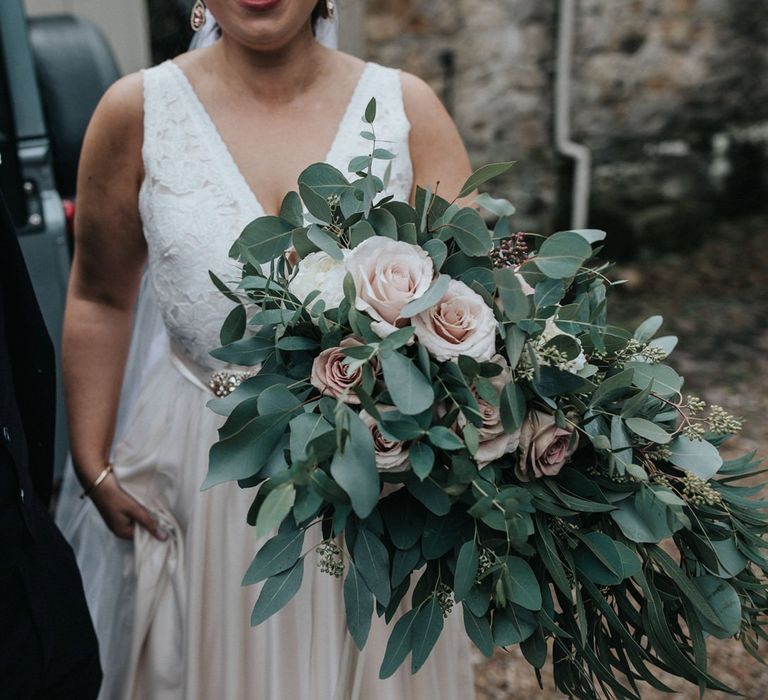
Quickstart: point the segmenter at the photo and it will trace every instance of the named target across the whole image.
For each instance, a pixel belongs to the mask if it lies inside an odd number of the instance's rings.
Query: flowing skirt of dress
[[[102,661],[105,671],[104,700],[136,700],[340,700],[469,700],[474,697],[470,651],[459,613],[452,613],[430,658],[416,675],[411,675],[407,661],[392,678],[381,681],[377,676],[391,628],[375,615],[366,649],[358,653],[345,628],[342,581],[319,571],[314,554],[307,556],[301,590],[284,609],[257,627],[250,627],[250,614],[261,586],[241,587],[242,577],[260,544],[245,519],[255,492],[228,483],[201,493],[210,447],[216,439],[221,418],[205,406],[211,395],[172,354],[160,360],[148,376],[128,418],[125,433],[112,454],[116,473],[125,488],[156,514],[170,537],[159,542],[137,527],[133,545],[115,540],[100,560],[122,568],[122,579],[108,599],[90,600],[102,641]],[[76,528],[87,539],[84,529],[97,526],[95,508]],[[310,528],[304,552],[320,541],[319,527]],[[130,635],[130,652],[126,657],[114,635]],[[98,571],[83,570],[87,589],[89,577],[100,575]],[[407,597],[401,605],[403,613],[409,606]],[[71,535],[77,550],[78,532]]]

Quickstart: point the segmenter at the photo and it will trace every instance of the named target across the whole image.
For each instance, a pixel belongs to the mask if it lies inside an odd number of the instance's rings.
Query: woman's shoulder
[[[143,109],[143,78],[141,72],[135,72],[122,77],[110,86],[101,98],[97,109],[109,113],[115,118],[130,122],[141,116]]]
[[[140,146],[143,136],[143,79],[141,73],[136,72],[125,76],[119,79],[109,87],[100,100],[93,114],[88,131],[100,141],[114,142],[114,147],[118,148],[120,144],[129,147],[135,144]]]
[[[368,64],[399,78],[400,86],[404,108],[411,124],[423,124],[428,125],[432,119],[442,119],[449,118],[440,100],[430,85],[423,79],[405,70],[369,61]]]
[[[413,74],[403,70],[401,74],[401,81],[404,105],[409,118],[412,124],[428,123],[435,119],[439,120],[449,117],[442,103],[431,86],[423,79]]]

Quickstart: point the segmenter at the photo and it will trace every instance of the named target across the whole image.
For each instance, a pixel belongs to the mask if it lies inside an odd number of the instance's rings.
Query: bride
[[[416,77],[355,58],[320,44],[315,34],[332,19],[332,0],[208,0],[221,38],[207,46],[119,81],[104,96],[89,127],[80,164],[75,252],[64,329],[64,368],[74,468],[65,479],[58,519],[77,554],[100,643],[105,678],[101,698],[140,700],[401,700],[418,699],[466,700],[474,696],[469,651],[459,616],[454,613],[427,664],[413,677],[406,666],[388,680],[377,679],[390,629],[376,617],[365,652],[359,653],[346,632],[341,581],[310,568],[300,592],[281,612],[254,629],[248,623],[259,589],[239,585],[259,543],[245,523],[253,493],[229,483],[201,493],[210,447],[217,437],[218,418],[205,405],[213,396],[209,383],[212,372],[229,370],[209,357],[230,304],[210,283],[209,270],[228,280],[236,274],[227,251],[244,226],[259,215],[278,213],[281,200],[307,165],[324,159],[346,173],[349,159],[367,150],[360,118],[371,96],[378,100],[377,133],[396,154],[388,194],[412,200],[416,184],[434,187],[441,176],[440,194],[451,199],[470,172],[468,158],[453,123],[431,90]],[[203,23],[205,8],[198,0],[192,22]]]

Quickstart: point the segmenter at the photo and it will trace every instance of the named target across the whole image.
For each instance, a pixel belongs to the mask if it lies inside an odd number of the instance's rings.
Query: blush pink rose
[[[334,398],[341,398],[347,404],[359,404],[360,400],[352,389],[362,381],[362,368],[350,370],[349,365],[345,363],[346,357],[341,351],[345,348],[363,345],[360,341],[354,338],[347,338],[342,341],[340,346],[326,349],[317,356],[313,363],[310,379],[311,384],[324,395]]]
[[[380,431],[378,423],[374,417],[362,410],[359,415],[370,431],[373,439],[377,469],[381,471],[401,472],[409,469],[409,451],[402,441],[395,441],[385,438]],[[377,406],[380,412],[388,409],[383,406]]]
[[[441,362],[458,359],[459,355],[466,355],[478,361],[488,361],[495,353],[497,325],[493,312],[481,296],[461,281],[451,280],[444,296],[437,304],[414,317],[412,321],[417,338],[434,357]]]
[[[366,313],[374,320],[371,328],[381,337],[385,337],[398,329],[408,324],[408,320],[400,318],[400,312],[410,302],[422,296],[429,288],[434,277],[434,267],[431,259],[425,250],[415,245],[379,236],[375,236],[364,241],[353,250],[346,262],[346,268],[353,278],[356,290],[355,308]]]
[[[520,439],[520,429],[512,433],[506,433],[501,420],[499,404],[492,404],[476,395],[476,398],[482,418],[482,426],[478,429],[479,445],[474,457],[479,469],[507,454],[515,451],[518,447]],[[501,355],[496,355],[490,360],[502,366],[502,372],[494,377],[489,378],[490,383],[500,392],[511,379],[511,373],[505,359]],[[457,425],[460,430],[464,429],[468,422],[464,414],[460,413],[457,419]]]
[[[575,429],[576,414],[570,413],[566,416],[567,422],[565,427],[561,428],[556,425],[554,416],[534,409],[526,417],[522,424],[518,452],[519,459],[515,471],[519,479],[524,481],[545,476],[556,476],[578,447],[578,434]]]

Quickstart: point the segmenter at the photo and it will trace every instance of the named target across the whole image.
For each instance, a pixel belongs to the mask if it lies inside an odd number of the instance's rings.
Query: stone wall
[[[610,229],[614,255],[631,254],[638,248],[684,249],[707,233],[717,219],[768,210],[765,194],[768,175],[768,3],[764,0],[577,0],[573,82],[574,138],[588,146],[593,154],[591,225]],[[572,163],[556,154],[553,143],[554,73],[559,2],[555,0],[369,0],[365,28],[369,58],[414,72],[429,81],[451,109],[475,164],[496,160],[518,160],[518,167],[494,190],[506,193],[518,207],[517,224],[520,229],[545,231],[568,224]]]

